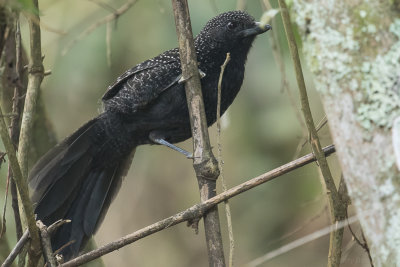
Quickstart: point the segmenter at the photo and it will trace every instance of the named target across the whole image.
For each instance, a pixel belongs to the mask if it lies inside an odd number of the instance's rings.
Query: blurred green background
[[[43,80],[42,92],[48,113],[60,141],[89,119],[97,115],[101,109],[100,99],[107,87],[125,70],[166,50],[178,46],[170,0],[141,0],[116,21],[112,23],[111,66],[107,65],[106,25],[101,26],[78,42],[64,55],[62,50],[85,29],[111,12],[94,1],[80,0],[42,0],[40,6],[42,24],[42,46],[45,69],[53,72]],[[293,107],[287,93],[281,89],[281,74],[273,56],[270,40],[271,32],[258,37],[249,55],[244,84],[237,98],[223,119],[222,142],[225,178],[229,188],[292,160],[295,155],[298,144],[305,140],[296,112],[299,112],[297,89],[280,21],[273,29],[280,39],[290,88],[298,107]],[[314,163],[302,168],[234,198],[231,202],[233,229],[235,237],[235,266],[241,266],[280,246],[323,227],[329,224],[325,196],[320,184],[318,169]],[[121,189],[95,239],[99,246],[187,208],[199,201],[198,188],[191,161],[167,148],[156,146],[138,147],[133,163]],[[207,255],[202,221],[199,234],[182,224],[148,237],[104,257],[106,266],[207,266]],[[323,237],[276,258],[261,266],[326,266],[329,237]],[[196,35],[205,23],[216,14],[236,8],[236,1],[191,1],[190,6],[193,30]],[[364,252],[353,242],[346,228],[343,246],[343,266],[365,266],[368,262]],[[312,83],[312,78],[305,68],[312,111],[317,124],[324,116],[324,112]],[[264,11],[259,1],[248,1],[247,11],[258,19]],[[10,205],[7,212],[8,237],[11,245],[16,244]],[[228,257],[228,238],[224,210],[221,204],[220,209],[226,253]],[[329,160],[335,179],[339,179],[340,169],[333,155]],[[331,143],[327,125],[319,132],[324,146]],[[27,48],[28,36],[26,21],[22,19],[22,37]],[[0,189],[3,195],[6,173],[4,165],[1,170]],[[215,126],[210,129],[213,147],[217,147]],[[126,2],[119,0],[106,3],[116,9]],[[191,151],[191,140],[179,145]],[[307,144],[301,151],[300,156],[310,152]],[[0,203],[2,208],[4,201],[2,196]],[[358,226],[353,226],[358,234]]]

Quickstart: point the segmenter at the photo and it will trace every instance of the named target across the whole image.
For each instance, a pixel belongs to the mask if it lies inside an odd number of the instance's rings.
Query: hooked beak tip
[[[258,28],[264,32],[272,29],[271,25],[259,22],[257,22],[255,23]]]

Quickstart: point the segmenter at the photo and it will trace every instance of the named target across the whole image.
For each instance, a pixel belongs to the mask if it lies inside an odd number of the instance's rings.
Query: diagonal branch
[[[174,12],[176,28],[178,38],[182,72],[182,76],[185,82],[186,95],[190,118],[191,127],[192,131],[194,156],[193,163],[197,178],[200,190],[201,201],[203,202],[216,195],[216,181],[219,175],[218,163],[212,152],[208,132],[207,122],[204,107],[196,52],[193,39],[188,5],[186,0],[172,0],[172,4]],[[217,206],[214,206],[204,217],[204,222],[209,261],[210,266],[225,266],[224,253]]]
[[[193,206],[181,212],[148,226],[105,245],[97,249],[82,255],[63,264],[59,267],[67,267],[78,266],[88,262],[119,249],[145,237],[170,227],[186,221],[193,221],[194,219],[202,217],[207,211],[216,205],[249,190],[283,175],[289,172],[313,162],[316,160],[314,155],[311,153],[300,158],[290,162],[270,171],[236,186],[201,203]],[[335,152],[335,147],[331,145],[323,149],[325,156],[329,156]]]
[[[33,212],[33,208],[29,198],[28,188],[25,180],[23,177],[18,161],[15,150],[10,138],[4,118],[1,107],[0,108],[0,135],[7,152],[9,163],[12,169],[13,173],[13,177],[18,189],[21,199],[25,214],[28,220],[28,228],[30,233],[32,237],[32,244],[39,245],[36,247],[40,249],[40,241],[37,227],[36,226],[35,218]]]
[[[29,235],[29,231],[25,231],[25,232],[22,236],[18,241],[14,248],[13,248],[11,252],[2,264],[1,267],[9,267],[21,251],[26,243],[27,243],[30,237]],[[55,230],[64,224],[69,223],[72,221],[70,220],[58,220],[48,227],[47,228],[47,233],[50,235],[55,232]]]
[[[30,234],[32,240],[29,252],[29,260],[28,265],[35,267],[40,257],[41,251],[41,245],[33,211],[32,204],[29,198],[27,184],[26,180],[28,175],[28,155],[30,143],[30,136],[33,126],[35,110],[40,86],[44,76],[44,70],[42,62],[41,40],[40,19],[37,13],[33,13],[27,17],[30,31],[30,54],[29,63],[28,84],[26,94],[23,114],[21,124],[18,152],[18,161],[21,169],[15,170],[13,169],[13,175],[17,171],[21,171],[21,176],[19,182],[16,181],[17,187],[20,194]],[[39,10],[38,0],[32,0],[35,10]]]

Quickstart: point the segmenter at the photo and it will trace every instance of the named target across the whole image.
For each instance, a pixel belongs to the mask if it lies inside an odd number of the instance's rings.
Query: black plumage
[[[60,218],[72,219],[72,223],[62,226],[52,238],[53,249],[56,250],[69,241],[74,240],[73,244],[63,249],[62,253],[66,259],[76,256],[99,226],[113,198],[119,189],[122,178],[129,167],[135,148],[144,144],[154,144],[154,138],[162,139],[172,143],[180,142],[191,137],[190,123],[184,87],[179,81],[181,77],[179,50],[175,48],[135,66],[120,76],[114,84],[110,86],[103,97],[104,112],[84,125],[73,134],[42,157],[30,172],[29,179],[31,198],[35,205],[35,213],[47,226]],[[217,93],[217,85],[221,66],[225,59],[226,53],[230,52],[231,60],[226,68],[222,84],[221,112],[224,113],[237,94],[242,84],[247,54],[256,35],[266,31],[271,27],[258,24],[246,12],[232,11],[220,15],[210,20],[194,40],[200,69],[205,75],[201,80],[208,126],[216,121]]]

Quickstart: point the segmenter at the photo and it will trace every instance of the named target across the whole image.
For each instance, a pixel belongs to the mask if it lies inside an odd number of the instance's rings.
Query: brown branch
[[[319,168],[324,179],[325,187],[327,192],[331,221],[332,224],[344,219],[345,213],[345,206],[342,202],[332,176],[326,159],[323,152],[314,123],[308,100],[307,92],[296,42],[294,34],[291,27],[291,22],[287,7],[284,0],[279,0],[279,5],[281,9],[281,13],[284,26],[289,45],[289,49],[293,60],[301,101],[302,110],[309,133],[312,150],[316,157]],[[341,246],[343,234],[343,229],[331,232],[328,261],[328,266],[340,266],[341,250]]]
[[[218,163],[213,154],[209,139],[207,122],[204,107],[196,52],[193,37],[187,0],[172,0],[172,4],[173,8],[178,39],[182,72],[182,77],[185,82],[185,88],[193,139],[193,164],[199,185],[201,200],[203,202],[216,195],[216,181],[219,175]],[[225,266],[224,252],[217,205],[204,216],[204,223],[209,262],[209,266]]]
[[[119,17],[130,9],[137,1],[138,0],[129,0],[123,5],[113,13],[106,16],[100,20],[96,22],[90,26],[81,33],[74,39],[66,45],[62,52],[62,55],[65,55],[77,42],[81,40],[87,36],[96,29],[102,25],[115,20],[119,18]]]
[[[31,240],[35,240],[35,242],[39,242],[38,245],[40,251],[40,242],[38,233],[33,212],[33,208],[29,198],[29,196],[27,184],[23,176],[19,165],[14,147],[9,136],[6,124],[2,115],[2,111],[0,106],[0,135],[7,152],[9,163],[12,169],[13,173],[13,177],[18,189],[22,202],[25,214],[28,219],[28,227],[29,231],[34,238]],[[33,221],[34,225],[31,225]]]
[[[234,187],[199,204],[197,204],[181,212],[127,235],[115,241],[109,243],[97,249],[82,255],[61,265],[61,267],[67,267],[78,266],[88,262],[119,249],[145,237],[180,223],[187,221],[191,221],[204,215],[204,213],[216,205],[249,190],[283,175],[291,171],[313,162],[316,160],[314,155],[310,153],[296,160],[290,162],[250,180]],[[328,156],[335,152],[335,147],[331,145],[323,149],[325,156]]]
[[[41,42],[40,19],[37,13],[32,13],[28,18],[30,33],[30,53],[28,73],[28,82],[21,125],[18,150],[18,158],[20,170],[15,165],[13,171],[14,177],[17,177],[16,171],[21,171],[21,175],[16,183],[20,196],[31,238],[31,245],[28,252],[29,256],[28,266],[35,267],[40,257],[41,245],[32,205],[29,197],[27,185],[28,165],[28,155],[30,143],[30,135],[33,127],[34,117],[38,95],[38,94],[43,77],[44,70],[42,62]],[[38,0],[33,0],[33,5],[36,10],[39,10]]]
[[[3,207],[2,220],[0,220],[0,239],[2,239],[6,231],[6,211],[8,199],[8,195],[10,183],[10,177],[8,174],[6,181],[6,186],[4,195],[4,203]],[[9,167],[8,169],[10,169]]]
[[[50,235],[47,226],[42,223],[42,221],[38,220],[37,223],[38,227],[40,231],[41,239],[42,243],[43,253],[47,262],[48,266],[52,267],[56,267],[57,265],[56,261],[53,255],[52,246],[51,247]]]
[[[24,246],[28,241],[30,237],[29,231],[28,230],[24,232],[24,233],[15,246],[4,262],[1,266],[2,267],[9,267],[15,259],[19,253],[21,253],[22,250]],[[69,223],[72,221],[70,220],[58,220],[55,222],[47,228],[47,233],[50,235],[58,228],[64,224]]]
[[[236,9],[237,10],[245,10],[246,8],[247,0],[237,0]]]
[[[26,243],[28,242],[29,238],[29,231],[25,231],[25,232],[19,240],[16,245],[12,250],[11,252],[1,266],[2,267],[7,267],[11,266],[11,265],[15,259],[21,251]]]
[[[15,148],[18,148],[20,129],[20,114],[22,110],[22,105],[23,103],[20,98],[21,92],[22,80],[21,82],[22,62],[22,53],[21,38],[20,25],[18,15],[15,14],[16,18],[15,25],[16,23],[15,34],[15,68],[16,80],[14,88],[14,93],[12,101],[12,113],[16,114],[16,116],[11,117],[10,128],[10,136]],[[22,224],[19,210],[18,195],[16,184],[12,178],[12,170],[10,166],[8,168],[8,176],[11,180],[11,187],[12,205],[16,230],[17,239],[21,238],[23,233]]]
[[[280,42],[279,43],[278,31],[272,31],[272,35],[269,37],[275,62],[277,63],[280,71],[281,77],[281,91],[287,93],[289,100],[294,112],[303,132],[303,136],[307,136],[307,129],[303,117],[300,112],[297,106],[295,98],[291,90],[287,76],[284,58]],[[272,0],[263,0],[262,3],[265,11],[268,10],[273,10],[272,6],[270,2]],[[273,29],[278,26],[277,19],[279,17],[275,16],[271,19],[271,25]],[[297,154],[293,159],[297,158],[299,154]]]
[[[365,238],[363,230],[361,228],[362,239],[363,237],[364,244],[363,248],[364,248],[367,254],[371,267],[374,267],[374,265],[371,255],[370,251],[366,238]]]
[[[220,172],[222,190],[224,191],[228,190],[224,179],[223,166],[222,154],[221,133],[221,126],[220,122],[221,116],[220,108],[221,106],[221,102],[222,82],[225,69],[230,60],[230,53],[227,53],[226,58],[221,68],[218,82],[217,99],[217,118],[216,122],[217,130],[217,134],[218,156],[218,165]],[[230,206],[228,199],[225,203],[225,211],[226,215],[228,232],[230,247],[229,251],[229,255],[228,266],[231,267],[233,266],[234,248],[234,241],[232,221]]]

